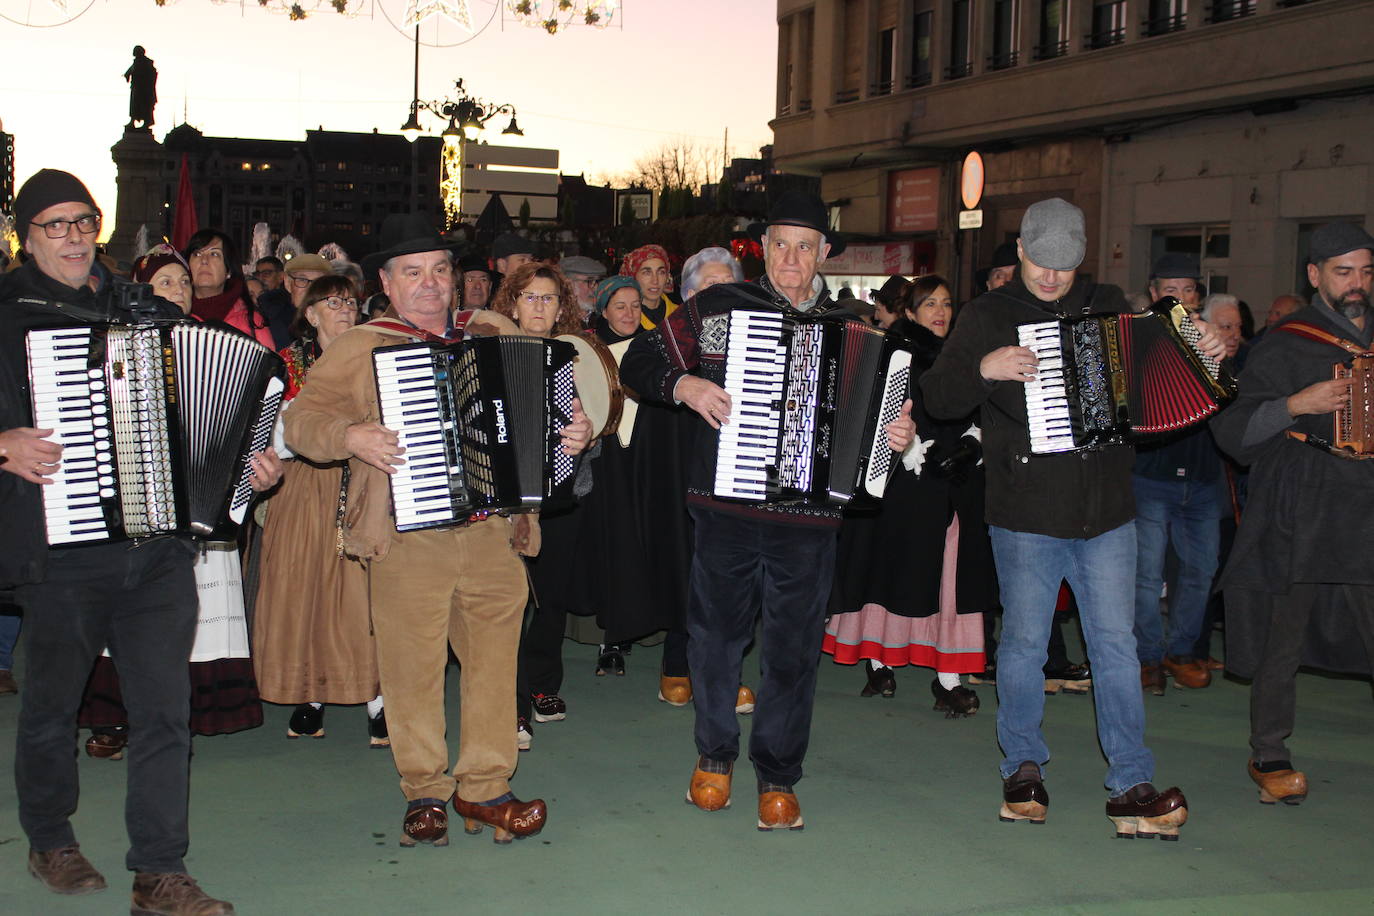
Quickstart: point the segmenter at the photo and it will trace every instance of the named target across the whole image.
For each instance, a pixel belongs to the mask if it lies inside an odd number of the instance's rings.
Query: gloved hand
[[[966,481],[970,470],[978,463],[982,456],[981,443],[972,436],[964,436],[954,448],[948,450],[942,449],[937,445],[927,452],[927,462],[937,476],[950,479],[952,483],[961,484]],[[932,461],[931,453],[940,448],[940,454]]]

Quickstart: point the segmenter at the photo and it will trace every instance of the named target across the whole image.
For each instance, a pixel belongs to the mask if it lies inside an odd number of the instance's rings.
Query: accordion
[[[1337,362],[1333,368],[1333,378],[1339,380],[1349,380],[1351,384],[1351,397],[1347,406],[1338,407],[1335,411],[1335,428],[1334,447],[1355,457],[1364,458],[1374,457],[1374,356],[1356,356],[1349,366]]]
[[[881,497],[894,462],[888,445],[882,428],[897,417],[908,394],[911,352],[884,332],[859,322],[833,318],[799,318],[772,311],[737,309],[728,314],[724,387],[733,402],[730,421],[719,429],[714,496],[763,503],[847,504],[860,494]]]
[[[1113,314],[1018,325],[1019,344],[1033,351],[1039,359],[1035,380],[1024,384],[1032,453],[1042,454],[1072,451],[1125,441],[1132,436],[1166,433],[1185,428],[1212,416],[1235,395],[1234,383],[1223,375],[1217,361],[1206,359],[1195,347],[1200,335],[1183,306],[1168,296],[1144,314]]]
[[[562,451],[560,429],[571,422],[576,391],[573,375],[574,348],[566,342],[529,337],[495,336],[444,344],[418,343],[380,347],[372,352],[382,424],[397,433],[406,458],[389,480],[397,531],[442,527],[465,522],[472,513],[484,511],[528,511],[571,502],[576,463]]]
[[[237,331],[190,323],[159,323],[131,325],[101,324],[27,332],[28,370],[35,427],[54,429],[54,440],[63,447],[60,466],[42,492],[48,545],[104,541],[172,534],[228,540],[242,522],[252,495],[248,457],[269,445],[284,391],[282,360],[268,348]]]

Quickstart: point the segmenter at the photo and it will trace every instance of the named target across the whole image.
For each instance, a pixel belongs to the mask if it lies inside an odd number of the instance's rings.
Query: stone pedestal
[[[167,167],[163,146],[153,138],[151,130],[126,128],[122,138],[110,149],[116,166],[117,203],[114,216],[115,228],[107,244],[107,252],[123,265],[132,261],[135,241],[140,226],[147,225],[150,239],[155,242],[161,239],[169,215],[164,204],[168,202],[167,188],[175,183],[175,174],[170,176],[164,171]]]

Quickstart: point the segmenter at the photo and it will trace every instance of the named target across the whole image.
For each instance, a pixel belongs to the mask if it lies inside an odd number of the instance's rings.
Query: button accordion
[[[1024,384],[1032,453],[1045,454],[1073,451],[1126,441],[1133,436],[1167,433],[1185,428],[1212,416],[1235,395],[1234,384],[1218,365],[1195,348],[1200,334],[1179,301],[1168,296],[1144,314],[1112,314],[1018,325],[1019,344],[1033,351],[1039,360],[1035,379]]]
[[[192,323],[161,323],[141,325],[102,324],[28,331],[26,340],[34,426],[54,430],[53,439],[64,448],[52,483],[41,488],[48,544],[52,546],[174,534],[228,540],[241,524],[252,496],[248,456],[268,446],[284,392],[282,360],[268,348],[235,331]]]
[[[887,446],[883,426],[896,419],[908,394],[911,353],[893,337],[860,322],[834,318],[797,318],[773,311],[738,309],[728,313],[724,387],[732,400],[731,419],[719,429],[714,490],[716,497],[766,503],[848,504],[859,494],[881,497],[893,464],[893,452]]]
[[[382,347],[372,351],[382,424],[398,434],[405,461],[389,479],[397,531],[445,527],[465,522],[472,514],[487,511],[528,511],[571,502],[576,464],[561,448],[561,428],[571,422],[576,391],[573,375],[574,347],[561,341],[515,336],[493,336],[448,343],[415,343]]]
[[[1334,417],[1335,427],[1334,445],[1338,449],[1360,458],[1374,458],[1374,355],[1361,355],[1355,357],[1348,366],[1337,362],[1333,367],[1333,378],[1337,380],[1348,380],[1351,384],[1351,396],[1348,403],[1336,408]]]

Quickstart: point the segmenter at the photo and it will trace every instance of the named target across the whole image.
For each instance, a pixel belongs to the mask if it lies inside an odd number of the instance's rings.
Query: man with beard
[[[1295,724],[1296,674],[1300,664],[1368,676],[1374,668],[1374,574],[1365,535],[1374,512],[1374,462],[1351,460],[1323,447],[1334,440],[1334,410],[1351,402],[1351,382],[1331,379],[1335,363],[1351,364],[1352,354],[1371,350],[1370,289],[1374,279],[1374,238],[1352,224],[1337,222],[1320,227],[1311,237],[1307,269],[1309,282],[1317,289],[1308,305],[1268,333],[1252,352],[1239,379],[1239,399],[1213,422],[1217,442],[1241,463],[1251,465],[1248,502],[1222,582],[1227,610],[1227,670],[1253,679],[1250,703],[1251,725],[1249,775],[1258,786],[1261,803],[1299,804],[1308,792],[1305,774],[1295,769],[1285,741]]]

